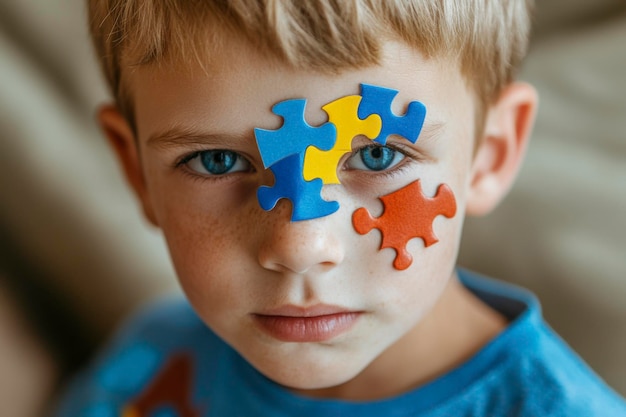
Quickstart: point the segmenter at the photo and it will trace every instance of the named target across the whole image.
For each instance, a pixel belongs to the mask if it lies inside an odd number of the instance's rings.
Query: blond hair
[[[105,75],[119,106],[132,123],[132,99],[123,81],[123,73],[131,67],[204,57],[216,51],[216,46],[228,36],[240,36],[286,64],[298,68],[329,72],[365,67],[379,63],[382,44],[389,39],[401,40],[418,49],[428,57],[448,56],[455,59],[463,76],[476,94],[478,102],[483,108],[495,100],[504,86],[512,81],[527,49],[533,0],[139,0],[89,0],[90,29]]]

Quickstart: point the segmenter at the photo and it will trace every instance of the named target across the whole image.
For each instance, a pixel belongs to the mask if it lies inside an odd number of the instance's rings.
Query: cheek
[[[353,213],[352,220],[353,226],[357,233],[365,235],[375,229],[379,230],[381,242],[380,249],[391,248],[395,253],[393,267],[397,270],[403,271],[412,266],[417,254],[418,262],[423,253],[426,258],[433,258],[437,251],[432,251],[433,247],[448,247],[450,242],[457,242],[457,237],[455,223],[457,212],[457,204],[454,192],[448,184],[442,184],[435,180],[439,176],[435,175],[429,178],[431,183],[436,184],[435,191],[424,191],[421,178],[395,191],[379,198],[384,208],[380,216],[375,217],[365,208],[360,208]],[[427,250],[420,250],[420,246]]]
[[[390,281],[389,285],[381,285],[380,281],[371,284],[377,286],[377,298],[382,301],[378,305],[385,326],[391,334],[400,335],[404,334],[412,328],[431,312],[443,292],[453,273],[454,265],[446,255],[451,249],[442,244],[437,247],[433,246],[415,258],[414,265],[404,271],[389,272],[383,279]]]
[[[206,279],[207,272],[223,269],[222,263],[225,256],[218,256],[229,249],[225,238],[226,234],[225,225],[214,218],[207,216],[201,216],[196,213],[178,213],[174,210],[168,213],[167,220],[162,223],[162,227],[177,274],[183,286],[192,285],[199,287],[199,283],[208,283]]]
[[[226,179],[213,179],[186,172],[183,167],[172,167],[179,153],[172,154],[147,151],[143,161],[147,189],[151,204],[159,225],[162,227],[170,221],[178,222],[178,217],[190,217],[198,223],[207,219],[237,216],[245,220],[246,211],[259,206],[256,197],[256,190],[259,185],[257,177],[236,176]]]
[[[243,254],[241,231],[237,231],[238,225],[208,216],[188,216],[178,216],[181,221],[165,223],[163,229],[180,286],[194,309],[215,332],[234,325],[232,312],[246,310],[257,295],[254,280],[245,279],[254,275],[251,271],[250,264]]]
[[[230,284],[218,278],[225,276],[226,271],[237,269],[240,264],[234,261],[244,253],[243,247],[246,243],[245,237],[248,226],[240,219],[246,219],[245,207],[241,206],[239,212],[227,216],[228,206],[223,200],[216,199],[212,201],[199,193],[194,199],[193,193],[175,191],[168,194],[163,194],[158,202],[157,211],[160,226],[164,234],[174,266],[183,289],[192,297],[205,296],[223,292],[216,289],[220,286]]]

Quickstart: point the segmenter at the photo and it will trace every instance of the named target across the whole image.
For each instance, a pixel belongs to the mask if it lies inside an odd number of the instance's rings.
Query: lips
[[[264,332],[280,341],[301,343],[312,342],[322,342],[327,341],[349,330],[356,322],[362,313],[348,310],[333,306],[319,305],[306,308],[294,306],[285,306],[259,314],[253,314],[255,321]]]

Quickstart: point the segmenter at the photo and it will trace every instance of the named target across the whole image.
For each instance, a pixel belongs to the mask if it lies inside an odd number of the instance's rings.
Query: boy
[[[64,416],[116,416],[384,415],[463,416],[626,415],[625,403],[599,380],[542,321],[536,300],[526,292],[454,269],[464,215],[487,214],[507,192],[523,158],[538,101],[532,87],[512,80],[526,49],[531,4],[522,0],[302,1],[144,1],[94,0],[90,2],[92,32],[117,104],[102,108],[98,117],[150,222],[163,230],[178,277],[189,302],[174,301],[146,311],[126,328],[95,368],[79,379],[58,412]]]

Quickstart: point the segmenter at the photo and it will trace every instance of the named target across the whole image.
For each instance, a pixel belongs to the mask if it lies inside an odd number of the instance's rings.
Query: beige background
[[[87,39],[81,0],[0,0],[0,307],[0,416],[37,416],[64,371],[72,369],[107,336],[122,317],[143,301],[177,288],[160,234],[146,226],[123,182],[112,157],[94,123],[93,108],[107,97]],[[615,388],[626,395],[626,136],[626,2],[622,0],[539,0],[536,35],[521,77],[537,85],[542,101],[536,131],[517,185],[502,206],[488,218],[468,220],[460,262],[472,269],[529,287],[538,294],[550,324]]]

